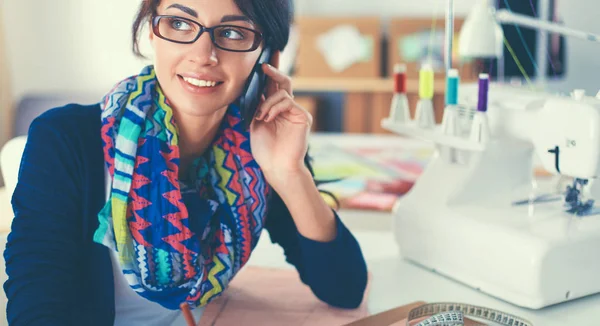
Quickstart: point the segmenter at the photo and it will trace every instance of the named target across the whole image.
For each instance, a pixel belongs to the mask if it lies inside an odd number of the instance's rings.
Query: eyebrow
[[[222,23],[228,22],[239,21],[243,21],[251,23],[250,19],[248,17],[240,15],[225,15],[221,20]]]
[[[193,9],[180,4],[173,4],[169,6],[168,5],[167,9],[171,8],[175,8],[180,10],[187,14],[196,18],[198,18],[198,13]]]

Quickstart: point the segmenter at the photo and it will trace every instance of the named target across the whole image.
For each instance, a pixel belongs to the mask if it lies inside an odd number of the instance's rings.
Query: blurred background
[[[434,117],[440,122],[444,106],[444,39],[446,0],[294,0],[296,17],[290,42],[282,56],[281,69],[292,77],[297,101],[313,114],[315,123],[310,140],[316,178],[341,180],[322,186],[337,197],[341,205],[340,216],[353,232],[360,231],[367,258],[396,257],[396,245],[391,231],[392,210],[398,199],[408,192],[423,170],[435,149],[430,144],[392,134],[380,127],[381,120],[388,116],[394,89],[393,66],[399,63],[407,64],[409,102],[413,113],[418,98],[419,70],[424,62],[432,63],[435,73]],[[9,200],[17,180],[20,160],[30,123],[44,111],[70,103],[90,104],[99,102],[115,83],[139,72],[142,67],[152,63],[152,53],[147,41],[148,30],[143,34],[141,47],[148,60],[137,59],[132,53],[131,26],[141,0],[0,0],[0,168],[0,249],[14,217]],[[505,82],[527,86],[531,83],[548,91],[567,94],[581,88],[594,97],[600,89],[600,44],[551,34],[546,44],[541,44],[538,31],[504,24],[506,43],[503,50]],[[575,29],[600,34],[600,0],[455,0],[455,40],[466,17],[477,2],[488,1],[497,8],[509,8],[512,12],[552,21]],[[481,72],[489,73],[495,82],[498,75],[498,60],[485,58],[461,59],[454,42],[453,66],[459,69],[462,83],[473,82]],[[6,325],[5,311],[6,298],[0,290],[0,325]],[[547,73],[540,75],[536,62],[540,56],[548,58]],[[427,284],[420,276],[414,285],[448,289],[436,281]],[[378,290],[401,298],[405,291],[390,291],[386,283]],[[570,315],[567,310],[557,310],[549,316],[558,320]],[[407,275],[382,267],[386,275]],[[537,178],[549,177],[544,171],[535,170]],[[4,260],[0,258],[0,271],[4,271]],[[0,273],[0,285],[7,278]],[[269,250],[265,256],[272,260]],[[375,231],[364,236],[364,231]]]
[[[42,96],[67,97],[71,102],[85,98],[95,100],[116,82],[126,76],[137,73],[141,67],[149,62],[136,59],[131,52],[130,27],[140,0],[113,0],[91,1],[65,0],[44,1],[34,0],[1,0],[0,5],[0,72],[2,122],[0,132],[4,141],[9,137],[23,132],[20,125],[16,129],[12,123],[19,115],[19,104],[25,99]],[[352,85],[343,85],[342,80],[323,83],[330,78],[362,78],[363,90],[374,92],[387,86],[377,82],[388,77],[394,62],[416,62],[428,52],[432,25],[435,29],[434,52],[443,48],[445,0],[404,1],[400,0],[295,0],[298,38],[291,41],[290,50],[297,50],[293,57],[297,65],[291,73],[302,80],[297,81],[297,92],[313,94],[319,111],[317,129],[325,131],[371,132],[372,127],[348,126],[350,117],[344,118],[345,97],[338,94],[317,94],[333,89],[339,94],[346,88],[352,90]],[[600,53],[600,47],[596,44],[576,39],[567,39],[552,47],[552,55],[557,77],[549,83],[550,89],[567,92],[574,88],[583,88],[590,92],[597,92],[599,88],[597,78],[600,68],[596,53]],[[317,37],[340,25],[355,25],[368,41],[368,49],[356,49],[367,52],[360,62],[339,72],[329,67],[315,44]],[[600,2],[592,0],[551,0],[553,19],[573,28],[600,33],[600,26],[591,13],[600,11]],[[508,40],[514,48],[530,76],[536,76],[533,67],[513,26],[504,25]],[[533,16],[531,5],[538,7],[537,0],[508,0],[511,10]],[[477,0],[455,0],[457,26]],[[536,32],[523,28],[522,35],[535,58],[536,52]],[[507,74],[519,78],[522,74],[507,62]],[[416,75],[416,69],[409,68],[409,74]],[[499,0],[499,6],[505,6],[504,0]]]
[[[314,135],[332,134],[358,149],[359,144],[387,143],[389,134],[379,124],[388,114],[393,91],[392,71],[395,63],[407,63],[409,84],[408,91],[412,108],[417,100],[418,71],[424,60],[430,60],[436,70],[436,94],[434,99],[436,118],[440,120],[444,103],[443,64],[445,0],[369,0],[294,0],[296,18],[290,43],[282,58],[281,69],[293,77],[297,100],[315,116]],[[150,60],[138,60],[131,52],[131,24],[141,0],[112,0],[92,1],[70,0],[0,0],[0,146],[10,139],[25,135],[31,120],[44,111],[71,102],[96,103],[117,81],[139,72],[140,68],[152,62],[152,54],[144,36],[141,48]],[[599,44],[551,34],[544,49],[549,60],[545,88],[567,94],[577,87],[595,95],[600,88],[600,63],[597,59],[600,48]],[[600,12],[600,2],[595,0],[493,0],[497,8],[509,8],[514,12],[538,18],[540,12],[548,12],[547,19],[573,28],[600,34],[600,25],[592,13]],[[503,26],[508,43],[514,51],[514,56],[505,48],[505,72],[507,82],[524,84],[529,77],[534,83],[540,78],[533,60],[537,57],[539,48],[537,31],[525,28],[517,29],[509,24]],[[497,71],[496,61],[481,59],[463,60],[455,56],[455,66],[459,68],[463,82],[473,81],[479,72],[488,72],[495,78]],[[470,10],[478,0],[455,0],[456,20],[455,29],[457,33]],[[360,173],[354,168],[342,169],[338,162],[320,166],[325,177],[341,177],[333,172],[345,171],[346,175]],[[344,156],[314,144],[315,152],[333,160]],[[364,163],[364,156],[375,155],[371,148],[362,148],[346,157],[357,157]],[[369,164],[372,175],[386,171]],[[422,166],[423,158],[411,167]]]
[[[391,212],[398,199],[408,192],[423,170],[435,149],[429,144],[391,134],[380,126],[381,120],[388,116],[394,89],[393,66],[399,63],[407,64],[408,91],[412,114],[418,98],[419,69],[424,62],[432,63],[435,72],[434,117],[440,122],[444,106],[444,37],[446,0],[294,0],[296,17],[290,42],[282,56],[281,69],[293,78],[296,100],[313,114],[315,123],[310,142],[317,179],[341,180],[322,186],[337,197],[341,205],[340,216],[351,231],[362,233],[359,237],[367,258],[386,260],[397,256],[394,235],[390,232],[393,216]],[[99,102],[115,83],[139,72],[142,67],[152,62],[152,53],[147,41],[147,29],[142,40],[142,51],[149,59],[140,61],[131,52],[131,25],[141,0],[0,0],[0,155],[0,249],[14,217],[9,200],[17,180],[20,160],[30,123],[44,111],[70,103],[90,104]],[[505,24],[503,28],[508,46],[504,46],[504,82],[526,86],[531,83],[548,91],[568,94],[575,89],[582,89],[593,96],[600,90],[600,44],[551,34],[546,44],[540,44],[538,31]],[[508,8],[515,13],[552,21],[575,29],[600,34],[600,0],[454,0],[456,15],[455,40],[466,17],[477,2],[488,1],[497,8]],[[462,83],[473,82],[481,72],[489,73],[495,82],[498,75],[498,60],[479,58],[467,60],[458,57],[456,41],[452,64],[459,69]],[[436,281],[419,276],[411,281],[419,293],[426,289],[450,290]],[[389,293],[398,298],[410,297],[411,291],[391,291],[388,284],[381,283],[373,292]],[[576,316],[567,309],[546,312],[554,321]],[[416,275],[383,267],[390,265],[375,264],[381,268],[375,279],[382,275]],[[548,58],[547,74],[539,75],[536,62],[540,56]],[[6,325],[5,311],[6,298],[0,290],[0,325]],[[271,261],[278,257],[268,250],[263,254]],[[538,178],[549,177],[543,170],[534,170]],[[4,271],[4,259],[0,259],[0,271]],[[0,272],[0,285],[7,278]]]

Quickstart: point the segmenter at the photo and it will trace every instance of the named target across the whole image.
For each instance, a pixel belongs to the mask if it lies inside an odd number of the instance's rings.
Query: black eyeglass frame
[[[212,43],[218,48],[230,52],[251,52],[256,50],[260,45],[264,39],[263,33],[252,29],[240,26],[227,24],[225,25],[219,25],[211,27],[206,27],[195,21],[184,17],[173,15],[154,15],[152,18],[152,30],[155,35],[160,38],[174,43],[183,44],[191,44],[196,42],[203,33],[208,32],[211,38]],[[246,50],[234,50],[222,47],[216,41],[214,34],[215,29],[222,28],[225,27],[230,27],[245,30],[254,33],[256,37],[250,49]],[[164,18],[173,18],[184,21],[187,23],[193,24],[200,27],[199,32],[193,40],[189,41],[179,41],[164,37],[160,32],[159,27],[159,21]]]

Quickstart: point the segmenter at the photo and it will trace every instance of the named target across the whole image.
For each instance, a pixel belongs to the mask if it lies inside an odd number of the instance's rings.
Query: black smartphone
[[[269,47],[264,47],[259,58],[256,63],[247,81],[243,92],[239,100],[241,112],[242,123],[246,131],[248,129],[254,117],[262,95],[266,93],[267,77],[262,68],[262,64],[270,62],[273,52]]]

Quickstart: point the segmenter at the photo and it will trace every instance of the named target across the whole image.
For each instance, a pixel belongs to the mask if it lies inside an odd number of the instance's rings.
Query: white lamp
[[[460,33],[459,44],[459,53],[461,57],[470,58],[500,58],[503,54],[503,44],[504,34],[502,29],[495,17],[495,11],[490,5],[488,0],[479,0],[472,9],[464,23]]]

